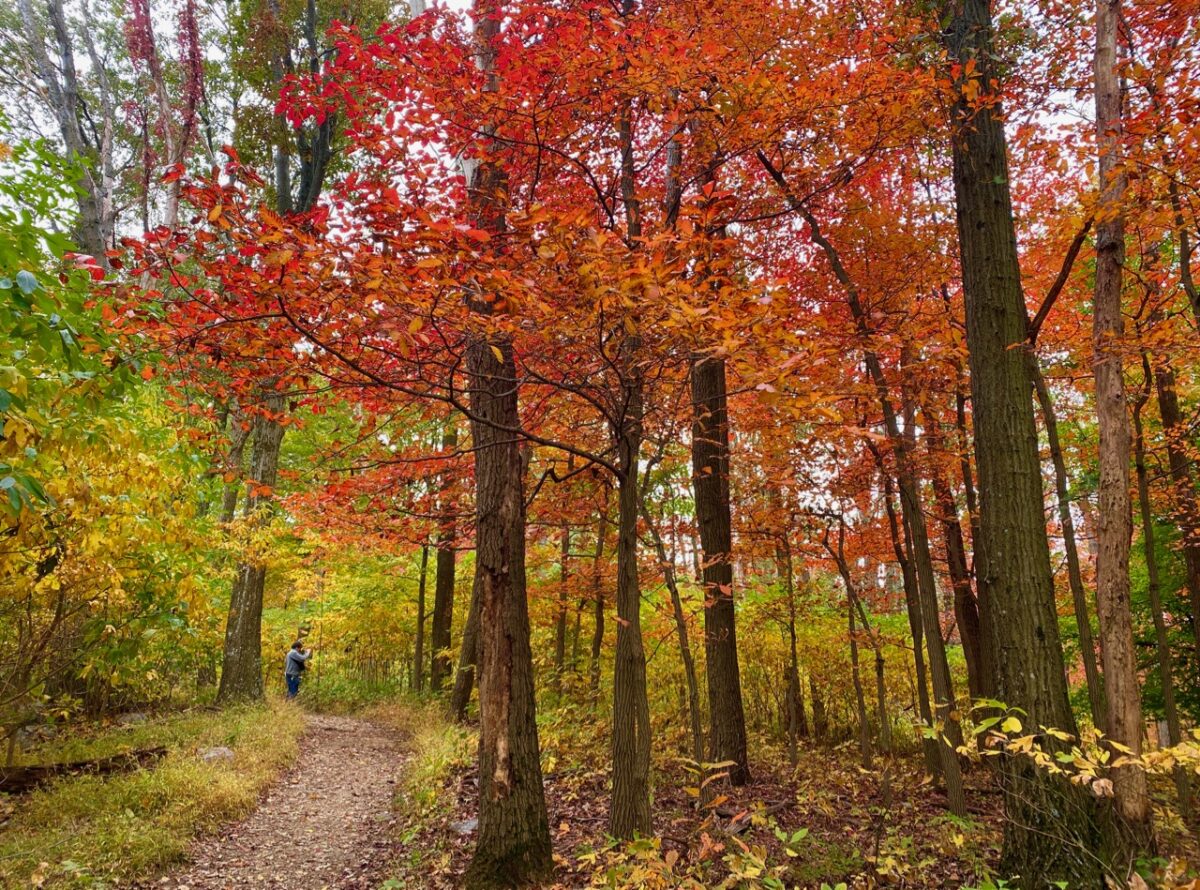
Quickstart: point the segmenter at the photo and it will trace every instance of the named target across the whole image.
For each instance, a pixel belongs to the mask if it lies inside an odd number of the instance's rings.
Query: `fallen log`
[[[15,794],[26,793],[56,777],[84,773],[102,775],[135,769],[153,762],[167,754],[166,745],[133,751],[124,752],[106,757],[52,764],[9,767],[0,767],[0,792]]]

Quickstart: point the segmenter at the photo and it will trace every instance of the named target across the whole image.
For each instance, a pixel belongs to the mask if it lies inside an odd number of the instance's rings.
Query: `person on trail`
[[[285,664],[285,678],[287,686],[287,698],[296,698],[300,688],[302,675],[307,666],[307,662],[312,658],[312,650],[303,648],[302,641],[296,640],[287,654]]]

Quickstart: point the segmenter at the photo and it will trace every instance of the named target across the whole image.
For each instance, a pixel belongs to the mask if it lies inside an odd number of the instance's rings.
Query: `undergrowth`
[[[7,887],[107,887],[151,874],[183,858],[190,841],[254,810],[261,792],[298,756],[298,738],[304,726],[303,712],[280,699],[266,705],[221,710],[199,710],[158,719],[133,727],[113,727],[33,751],[26,759],[51,762],[104,756],[122,751],[165,744],[169,754],[153,767],[105,777],[82,775],[61,778],[29,795],[0,802],[0,885]],[[221,745],[234,751],[233,760],[202,761],[198,751]]]

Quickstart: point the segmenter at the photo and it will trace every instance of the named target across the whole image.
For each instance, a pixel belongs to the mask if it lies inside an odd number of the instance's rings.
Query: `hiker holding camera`
[[[296,698],[300,688],[302,675],[307,666],[307,662],[312,658],[312,650],[303,648],[302,641],[296,640],[286,655],[285,666],[285,678],[287,686],[287,698]]]

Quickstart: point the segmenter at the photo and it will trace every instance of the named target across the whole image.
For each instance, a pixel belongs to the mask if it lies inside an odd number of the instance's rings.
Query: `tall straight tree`
[[[451,496],[453,484],[448,473],[443,476],[438,507],[440,524],[437,539],[434,600],[430,636],[431,654],[430,687],[434,692],[440,692],[451,671],[452,661],[450,653],[455,585],[457,521],[456,508]],[[441,444],[444,452],[450,454],[457,446],[457,429],[452,416],[443,431]]]
[[[1096,227],[1096,265],[1093,308],[1093,360],[1099,439],[1097,599],[1109,738],[1137,755],[1142,747],[1140,692],[1132,632],[1129,567],[1132,527],[1129,468],[1131,444],[1120,342],[1123,336],[1122,295],[1125,227],[1122,205],[1126,180],[1122,168],[1122,98],[1117,68],[1117,40],[1120,0],[1100,0],[1096,3],[1094,73],[1100,199]],[[1145,772],[1135,764],[1113,769],[1119,814],[1135,835],[1150,835],[1150,805]]]
[[[730,783],[741,786],[750,780],[744,712],[737,649],[735,604],[733,595],[732,544],[729,475],[729,435],[727,397],[726,363],[717,357],[697,357],[692,366],[692,396],[694,415],[691,444],[695,506],[704,556],[703,564],[705,639],[710,724],[709,755],[713,761],[732,763],[728,770]]]
[[[465,878],[467,888],[515,887],[537,882],[552,870],[552,851],[540,763],[526,585],[524,472],[519,440],[509,431],[521,428],[515,351],[509,335],[489,332],[485,321],[495,310],[492,302],[470,297],[481,328],[468,343],[466,361],[469,380],[476,486],[476,595],[479,601],[478,683],[480,708],[479,774],[479,830],[476,848]],[[490,144],[494,126],[484,123],[481,138],[482,158],[468,176],[468,213],[475,227],[494,234],[504,231],[507,180]],[[495,70],[496,44],[505,9],[495,0],[477,0],[473,6],[475,54],[484,93],[495,92],[499,85]]]
[[[1027,336],[1027,318],[1013,218],[1006,139],[1000,105],[993,94],[970,96],[961,82],[953,109],[952,162],[964,297],[979,485],[981,577],[989,590],[990,628],[997,656],[996,697],[1011,707],[1020,707],[1028,724],[1077,731],[1068,695],[1045,520],[1043,490],[1031,386],[1022,349]],[[1022,758],[1006,757],[1000,762],[1006,818],[1001,868],[1006,875],[1019,875],[1023,887],[1040,887],[1055,879],[1086,887],[1099,884],[1104,873],[1124,875],[1123,865],[1114,862],[1107,832],[1102,831],[1100,805],[1090,792],[1040,770]],[[940,23],[955,72],[977,71],[981,83],[989,86],[998,75],[989,0],[947,0],[939,5]]]

